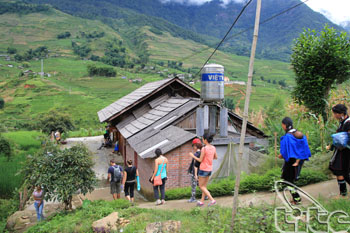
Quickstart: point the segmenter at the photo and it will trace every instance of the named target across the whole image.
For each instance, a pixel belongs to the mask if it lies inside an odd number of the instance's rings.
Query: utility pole
[[[239,155],[237,167],[236,178],[233,203],[232,213],[231,228],[232,233],[234,229],[234,222],[237,212],[238,202],[238,198],[240,182],[241,168],[241,163],[244,151],[244,145],[248,116],[249,104],[251,92],[251,88],[253,76],[254,65],[254,61],[256,48],[258,36],[260,18],[261,4],[261,0],[257,0],[256,14],[253,39],[250,58],[247,85],[245,101],[242,126],[241,130],[239,150]]]
[[[43,79],[44,75],[44,70],[43,59],[41,59],[41,76]]]

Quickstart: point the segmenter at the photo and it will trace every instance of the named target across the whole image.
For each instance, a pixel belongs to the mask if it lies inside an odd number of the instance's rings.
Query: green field
[[[0,198],[8,198],[13,196],[16,188],[19,188],[22,182],[22,178],[20,175],[16,175],[22,166],[25,166],[25,160],[27,155],[29,154],[33,155],[41,146],[41,142],[40,138],[44,135],[42,133],[35,131],[18,131],[14,132],[9,132],[1,134],[10,141],[12,148],[13,154],[9,161],[5,157],[1,156],[0,159]]]
[[[20,15],[14,14],[0,14],[0,53],[6,53],[7,47],[12,47],[23,53],[30,48],[34,49],[40,46],[47,46],[50,51],[50,57],[44,60],[44,71],[52,76],[43,78],[39,76],[32,77],[18,76],[24,70],[29,69],[35,72],[40,72],[40,61],[36,60],[29,61],[30,68],[19,68],[22,62],[0,60],[0,97],[4,98],[6,103],[4,109],[0,110],[0,116],[5,127],[21,129],[24,123],[34,122],[40,118],[40,114],[45,113],[53,109],[70,114],[77,128],[98,129],[103,126],[99,124],[96,112],[139,87],[144,83],[159,80],[165,78],[170,74],[182,73],[190,67],[192,75],[196,73],[212,51],[212,49],[193,41],[171,36],[167,31],[156,35],[148,26],[140,29],[143,39],[143,43],[147,45],[150,60],[148,66],[153,66],[153,69],[143,69],[137,63],[133,69],[115,67],[117,73],[116,77],[89,77],[87,70],[87,64],[95,64],[99,66],[110,66],[100,62],[96,62],[79,58],[73,54],[71,42],[75,41],[82,44],[87,44],[92,50],[90,54],[102,56],[108,43],[116,39],[124,42],[128,56],[134,57],[138,50],[134,51],[128,32],[133,29],[121,25],[114,25],[117,31],[97,20],[89,20],[76,17],[52,9],[47,12]],[[289,98],[289,90],[293,83],[293,74],[288,63],[269,60],[261,60],[257,59],[255,64],[253,92],[251,102],[251,109],[258,111],[268,106],[276,95],[281,96],[284,100]],[[225,65],[225,75],[233,81],[247,81],[249,58],[218,51],[210,62]],[[243,106],[244,100],[245,86],[234,85],[225,88],[225,95],[234,99],[237,105]],[[88,39],[79,37],[81,31],[86,32],[104,32],[105,36],[101,38]],[[167,67],[167,61],[173,61],[182,62],[182,71]],[[71,38],[57,40],[56,35],[68,31],[72,34]],[[282,90],[280,85],[272,83],[285,80],[287,86]],[[131,83],[130,81],[137,78],[142,79],[142,83]],[[163,61],[165,65],[159,66],[158,61]],[[195,88],[200,88],[199,83],[195,83]],[[13,64],[13,68],[8,67],[9,64]],[[128,79],[121,79],[124,75]],[[195,81],[200,77],[194,77]]]

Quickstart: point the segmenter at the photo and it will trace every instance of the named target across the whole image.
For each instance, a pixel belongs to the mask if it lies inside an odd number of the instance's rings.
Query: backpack
[[[122,178],[122,174],[120,170],[119,165],[116,166],[118,167],[113,167],[113,181],[116,182],[120,182]]]

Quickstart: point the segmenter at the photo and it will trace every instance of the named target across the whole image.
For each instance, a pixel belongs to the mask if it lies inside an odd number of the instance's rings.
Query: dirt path
[[[170,210],[176,209],[179,210],[190,210],[197,205],[195,203],[188,203],[187,199],[167,201],[165,205],[155,206],[154,202],[145,201],[140,194],[139,196],[135,189],[135,200],[138,205],[138,207],[143,208]],[[336,196],[339,194],[337,182],[334,178],[333,180],[331,180],[315,184],[313,184],[302,187],[302,189],[308,193],[313,197],[317,199],[318,197],[328,198]],[[275,202],[275,197],[276,199],[276,203],[281,203],[275,196],[275,193],[269,192],[256,192],[258,193],[244,194],[239,196],[240,205],[241,207],[250,206],[255,206],[264,204],[273,205]],[[109,187],[97,189],[91,193],[81,197],[82,199],[95,200],[106,200],[111,201],[112,197],[109,191]],[[223,197],[219,197],[215,198],[218,205],[225,207],[232,206],[233,200],[233,196],[227,196]],[[305,205],[310,203],[304,199]],[[122,193],[122,199],[125,195]],[[206,204],[210,202],[207,200]]]
[[[92,153],[92,156],[95,164],[93,168],[97,176],[101,181],[100,185],[91,193],[84,195],[86,196],[79,195],[80,199],[99,200],[103,200],[112,201],[112,196],[110,193],[109,184],[105,181],[109,164],[109,160],[112,158],[116,159],[118,163],[122,163],[122,157],[113,154],[113,148],[103,148],[99,151],[98,149],[103,141],[103,136],[96,136],[98,137],[93,137],[71,138],[67,139],[68,144],[66,145],[69,147],[77,143],[84,143]],[[196,203],[188,203],[187,200],[177,200],[167,201],[165,205],[155,206],[154,202],[149,202],[146,200],[135,189],[135,200],[140,208],[174,209],[185,210],[189,210],[196,206]],[[311,195],[312,197],[316,198],[320,197],[327,198],[338,195],[338,188],[336,180],[331,180],[329,181],[323,182],[302,187],[302,189]],[[271,205],[275,204],[275,200],[279,202],[278,198],[276,199],[275,193],[269,192],[258,192],[256,193],[240,195],[239,202],[240,200],[240,206],[260,205],[265,203]],[[233,196],[228,196],[224,197],[215,198],[219,206],[232,206],[233,200]],[[122,193],[120,197],[124,198],[124,193]]]
[[[315,184],[308,185],[301,188],[308,193],[316,199],[320,197],[327,198],[333,197],[339,195],[338,185],[335,179]],[[239,206],[243,207],[250,206],[255,206],[264,204],[273,205],[276,198],[276,203],[281,204],[281,202],[276,197],[275,193],[269,192],[258,192],[256,193],[239,195]],[[156,206],[153,202],[142,203],[137,206],[141,208],[163,209],[172,210],[172,209],[183,210],[189,210],[196,206],[196,203],[188,203],[187,200],[174,200],[170,201],[167,201],[165,205]],[[215,198],[218,205],[225,207],[231,207],[233,203],[233,196],[227,196],[223,197],[219,197]],[[207,200],[205,204],[210,203]]]

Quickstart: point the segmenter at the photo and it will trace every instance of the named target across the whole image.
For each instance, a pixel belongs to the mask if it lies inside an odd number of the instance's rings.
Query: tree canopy
[[[34,186],[41,185],[45,193],[45,200],[55,200],[62,201],[65,205],[66,209],[70,209],[72,208],[71,204],[73,195],[79,190],[82,194],[93,191],[96,181],[96,177],[94,171],[92,170],[93,162],[87,149],[84,145],[80,144],[67,149],[61,150],[58,147],[48,143],[43,149],[33,156],[28,156],[26,163],[26,166],[23,167],[22,174],[24,174],[25,181],[27,185]]]
[[[332,28],[331,29],[327,24],[319,34],[314,30],[306,29],[294,43],[293,48],[293,53],[291,57],[291,63],[296,76],[295,78],[296,86],[292,94],[295,101],[300,104],[304,105],[316,114],[321,114],[325,121],[327,119],[326,108],[330,90],[335,87],[335,84],[340,84],[349,79],[350,77],[350,41],[346,32],[339,32]]]
[[[59,130],[62,134],[62,132],[66,132],[70,130],[73,130],[74,128],[73,122],[71,120],[71,116],[67,114],[63,113],[58,110],[52,110],[46,114],[42,115],[41,114],[41,119],[38,127],[44,132],[49,134],[53,131]]]

